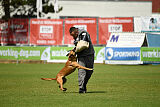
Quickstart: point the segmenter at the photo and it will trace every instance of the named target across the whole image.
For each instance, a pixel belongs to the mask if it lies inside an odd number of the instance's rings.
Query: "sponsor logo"
[[[114,35],[113,34],[110,40],[110,42],[117,42],[119,38],[119,35],[116,36]]]
[[[157,50],[159,49],[151,51],[143,52],[142,51],[142,56],[148,58],[160,58],[160,51]]]
[[[53,33],[53,26],[40,26],[40,33]]]
[[[72,24],[85,23],[96,23],[96,21],[94,20],[66,20],[65,23],[68,24]]]
[[[130,19],[99,19],[99,22],[102,23],[131,23],[133,21]]]
[[[68,52],[66,51],[68,50],[62,49],[58,50],[55,50],[51,51],[52,55],[51,53],[52,57],[55,56],[53,57],[58,56],[66,56]]]
[[[40,56],[40,51],[38,50],[27,50],[21,49],[20,51],[18,50],[14,50],[10,48],[8,49],[6,49],[0,50],[0,57],[10,57],[19,58],[23,57],[24,58],[28,58],[34,56]]]
[[[46,48],[43,52],[41,56],[41,60],[46,60],[50,59],[50,47]]]
[[[140,56],[140,55],[139,51],[122,51],[124,52],[119,51],[115,51],[114,53],[114,57],[136,57]]]
[[[123,30],[122,29],[122,25],[120,24],[109,24],[108,27],[108,31],[111,32],[122,32]]]
[[[138,49],[137,47],[134,51],[134,47],[133,49],[131,48],[127,49],[129,48],[107,48],[106,51],[106,59],[111,60],[111,59],[114,60],[123,60],[121,59],[126,60],[124,59],[129,60],[135,60],[140,58],[140,50],[141,49],[137,50]]]
[[[87,25],[74,25],[74,27],[75,27],[82,30],[82,29],[87,31]]]
[[[105,51],[105,48],[103,48],[100,50],[99,51],[97,55],[97,60],[104,60],[105,59],[104,55]]]
[[[106,51],[106,56],[108,59],[112,59],[113,55],[113,49],[112,48],[108,48]]]
[[[45,24],[54,25],[58,25],[62,24],[62,21],[54,21],[44,20],[46,21],[40,20],[32,20],[31,23],[34,24]]]
[[[8,27],[8,22],[1,22],[0,25],[0,30],[6,30]]]
[[[53,38],[53,26],[40,26],[40,36],[39,34],[40,38],[51,39]]]

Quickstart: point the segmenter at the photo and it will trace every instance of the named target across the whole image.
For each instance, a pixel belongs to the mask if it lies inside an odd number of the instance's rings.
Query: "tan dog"
[[[59,88],[64,91],[68,90],[65,88],[63,88],[63,85],[66,81],[65,75],[66,76],[70,74],[76,70],[76,68],[81,69],[89,70],[93,70],[94,69],[84,67],[78,64],[77,61],[76,52],[75,54],[74,50],[71,50],[69,54],[67,55],[68,57],[68,59],[65,65],[60,71],[57,75],[56,78],[40,78],[43,80],[56,80],[59,85],[60,85]]]

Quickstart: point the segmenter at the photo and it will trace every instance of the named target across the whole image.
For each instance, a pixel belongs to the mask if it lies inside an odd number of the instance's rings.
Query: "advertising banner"
[[[50,62],[67,62],[65,61],[69,58],[67,57],[66,56],[69,50],[73,49],[73,47],[51,47],[50,50],[50,60],[47,61]],[[105,59],[104,55],[105,47],[94,47],[95,53],[95,63],[103,63],[103,62]]]
[[[105,50],[105,57],[106,63],[111,64],[139,64],[140,62],[140,47],[129,48],[125,48],[111,47],[106,47]]]
[[[99,18],[98,24],[99,22],[98,28],[99,26],[99,44],[107,44],[109,38],[111,33],[114,32],[133,32],[134,28],[133,18],[131,17],[128,17],[124,18]]]
[[[63,20],[61,19],[31,19],[30,22],[30,44],[39,45],[62,45],[63,33]]]
[[[48,47],[15,47],[1,46],[0,49],[0,59],[16,60],[43,60],[49,58],[49,54],[46,52],[47,48]]]
[[[7,44],[8,42],[9,28],[9,22],[8,21],[0,20],[0,43],[3,44]]]
[[[155,16],[151,17],[141,17],[141,22],[142,24],[141,23],[142,27],[142,32],[160,32],[160,17],[158,16]]]
[[[8,43],[11,44],[18,44],[16,43],[23,44],[28,44],[28,32],[29,20],[27,19],[11,19],[9,20],[10,26],[9,25],[10,29],[10,30],[8,38]]]
[[[104,55],[105,51],[105,47],[94,47],[95,53],[95,58],[94,62],[97,63],[104,63],[105,59],[105,53]]]
[[[73,47],[13,47],[5,46],[1,46],[0,49],[0,59],[15,60],[47,60],[47,62],[67,62],[65,61],[69,58],[66,55],[68,54],[69,50],[73,49]],[[103,63],[104,59],[105,59],[104,57],[104,53],[105,47],[94,47],[95,51],[95,63]]]
[[[141,47],[143,44],[145,37],[145,33],[111,33],[111,35],[107,44],[107,47]]]
[[[51,51],[50,60],[65,60],[65,62],[68,58],[66,55],[68,54],[69,50],[71,50],[75,47],[51,47],[50,53]]]
[[[80,29],[84,29],[85,30],[89,33],[93,44],[97,44],[97,29],[96,18],[72,18],[70,19],[65,19],[65,31],[64,40],[64,44],[73,44],[73,37],[70,36],[69,31],[70,27],[76,27]]]
[[[143,47],[141,49],[141,60],[145,63],[160,63],[160,48],[156,47],[158,48]]]
[[[10,19],[9,21],[5,21],[1,20],[0,23],[0,37],[1,43],[8,44],[28,44],[28,30],[29,20],[27,19]]]

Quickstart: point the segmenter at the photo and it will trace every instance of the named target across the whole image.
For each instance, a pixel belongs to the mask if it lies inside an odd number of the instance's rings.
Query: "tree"
[[[37,13],[36,4],[36,0],[0,0],[2,3],[2,7],[3,5],[5,15],[1,18],[3,19],[16,18],[22,17],[20,18],[32,18],[37,16],[36,11]],[[42,0],[43,8],[43,13],[41,14],[47,14],[49,12],[55,13],[54,9],[54,5],[52,4],[48,5],[49,0]],[[60,6],[58,12],[62,11],[63,8],[61,7]]]
[[[1,0],[2,6],[4,9],[5,16],[2,17],[7,20],[10,18],[10,14],[9,3],[10,0]]]

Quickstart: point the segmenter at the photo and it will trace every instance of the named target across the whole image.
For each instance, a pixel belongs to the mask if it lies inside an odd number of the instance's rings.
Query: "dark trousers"
[[[82,90],[86,91],[86,86],[88,82],[88,81],[90,78],[93,72],[93,70],[89,70],[79,69],[78,71],[78,75],[79,89]],[[92,55],[81,57],[78,58],[78,62],[79,64],[88,68],[93,68],[94,66],[94,54]]]

